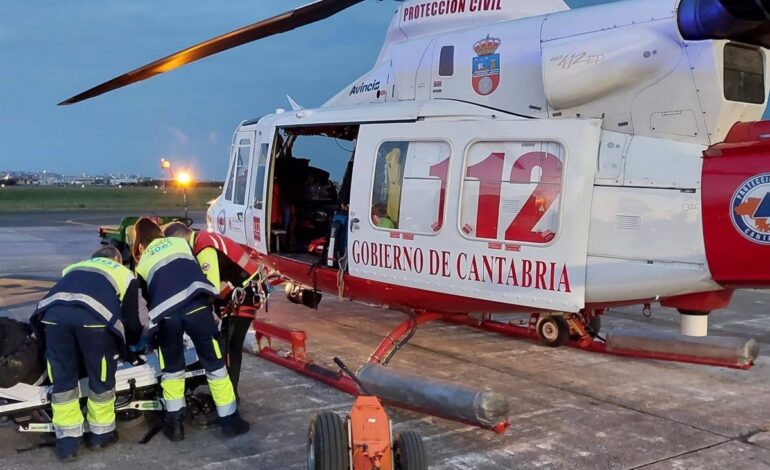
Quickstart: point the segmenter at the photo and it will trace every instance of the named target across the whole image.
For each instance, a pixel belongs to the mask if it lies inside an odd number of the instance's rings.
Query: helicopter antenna
[[[304,6],[294,9],[202,42],[119,76],[59,103],[59,105],[68,105],[80,102],[176,69],[190,63],[227,50],[261,39],[282,33],[326,19],[346,9],[364,1],[365,0],[318,0]]]
[[[293,111],[300,111],[305,109],[305,108],[296,102],[292,97],[287,94],[286,97],[289,102],[291,107]]]

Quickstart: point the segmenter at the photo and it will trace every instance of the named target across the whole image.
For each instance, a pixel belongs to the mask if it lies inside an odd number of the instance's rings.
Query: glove
[[[139,354],[145,354],[148,346],[148,338],[146,335],[142,335],[137,343],[129,346],[129,350],[134,353]]]

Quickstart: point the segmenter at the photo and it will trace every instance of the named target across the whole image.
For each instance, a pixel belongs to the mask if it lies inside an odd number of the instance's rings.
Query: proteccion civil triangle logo
[[[484,96],[489,95],[496,90],[500,82],[500,54],[496,53],[501,43],[500,38],[493,38],[487,35],[487,37],[475,43],[473,48],[478,56],[473,58],[472,75],[472,83],[474,91],[478,94]]]
[[[770,172],[749,178],[734,194],[731,205],[731,218],[736,229],[746,238],[758,244],[770,245]]]

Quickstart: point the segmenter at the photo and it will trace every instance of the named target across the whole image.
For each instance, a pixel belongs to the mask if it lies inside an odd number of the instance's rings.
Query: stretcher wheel
[[[395,470],[428,470],[427,458],[423,442],[421,436],[416,432],[412,431],[408,431],[402,433],[396,437],[393,448],[394,452],[394,464]]]
[[[348,433],[346,423],[334,412],[323,412],[315,416],[311,421],[309,429],[307,447],[307,470],[348,470],[350,466],[349,455]]]
[[[569,327],[567,321],[561,316],[551,316],[542,319],[537,326],[538,335],[542,343],[550,347],[559,347],[565,345],[569,337]]]

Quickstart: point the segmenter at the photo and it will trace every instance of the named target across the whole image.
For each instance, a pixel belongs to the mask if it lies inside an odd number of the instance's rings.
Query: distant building
[[[133,177],[128,177],[124,178],[110,178],[109,180],[109,184],[114,186],[121,185],[135,185],[139,183],[139,178]]]

